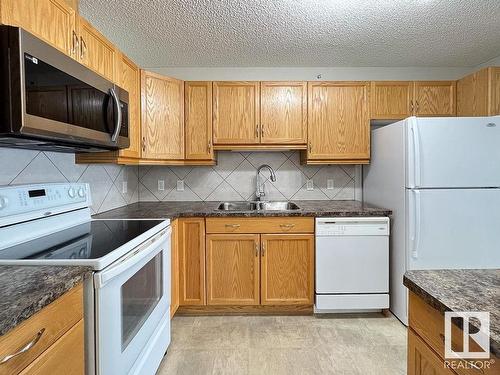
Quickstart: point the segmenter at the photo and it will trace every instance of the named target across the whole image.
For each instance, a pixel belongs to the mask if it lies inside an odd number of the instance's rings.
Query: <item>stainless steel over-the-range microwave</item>
[[[128,93],[124,90],[38,38],[20,28],[8,26],[0,26],[0,146],[69,152],[102,151],[129,147]]]

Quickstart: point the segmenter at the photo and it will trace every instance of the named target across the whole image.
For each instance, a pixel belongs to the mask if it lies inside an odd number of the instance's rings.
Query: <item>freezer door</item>
[[[441,187],[445,188],[480,187],[500,187],[500,116],[495,117],[455,118],[420,118],[412,117],[407,120],[406,128],[407,154],[407,188],[426,188]]]
[[[406,219],[408,230],[407,245],[408,269],[475,268],[500,268],[500,189],[436,189],[420,190],[407,190],[406,198],[408,210]]]

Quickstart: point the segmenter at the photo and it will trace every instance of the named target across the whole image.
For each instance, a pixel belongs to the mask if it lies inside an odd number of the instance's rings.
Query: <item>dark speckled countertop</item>
[[[6,333],[58,298],[66,292],[81,282],[86,277],[91,274],[91,267],[53,266],[0,266],[0,336]]]
[[[490,312],[490,326],[491,352],[500,359],[500,269],[490,269],[488,270],[416,270],[406,272],[403,282],[406,287],[423,299],[429,304],[441,312],[450,311],[481,311]],[[471,324],[475,324],[472,319]]]
[[[246,216],[250,217],[255,216],[298,216],[321,217],[348,216],[387,216],[391,214],[390,210],[376,207],[364,204],[358,201],[321,201],[291,201],[297,204],[301,208],[298,210],[276,211],[220,211],[216,209],[220,202],[189,202],[185,201],[177,202],[173,201],[165,202],[142,202],[131,204],[93,216],[97,219],[140,219],[144,218],[151,219],[174,219],[178,217],[213,217]]]

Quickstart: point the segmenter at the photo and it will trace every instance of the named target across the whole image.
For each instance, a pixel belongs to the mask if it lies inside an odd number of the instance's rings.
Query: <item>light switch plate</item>
[[[310,191],[314,190],[314,184],[312,179],[308,179],[306,185],[306,190]]]
[[[177,186],[176,190],[179,191],[184,191],[184,181],[182,180],[177,180]]]
[[[128,186],[127,181],[123,181],[122,184],[122,194],[126,194],[128,190]]]
[[[165,181],[163,180],[158,180],[158,191],[164,191],[165,189]]]
[[[334,188],[334,180],[332,179],[327,179],[327,190],[333,190]]]

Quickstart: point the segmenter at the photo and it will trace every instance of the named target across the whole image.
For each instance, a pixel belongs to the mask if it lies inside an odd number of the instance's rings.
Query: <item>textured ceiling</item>
[[[147,1],[129,0],[80,0],[80,12],[119,47],[140,65],[148,67],[181,66],[207,67],[212,66],[310,66],[475,66],[500,54],[500,0],[232,0],[151,0]]]

